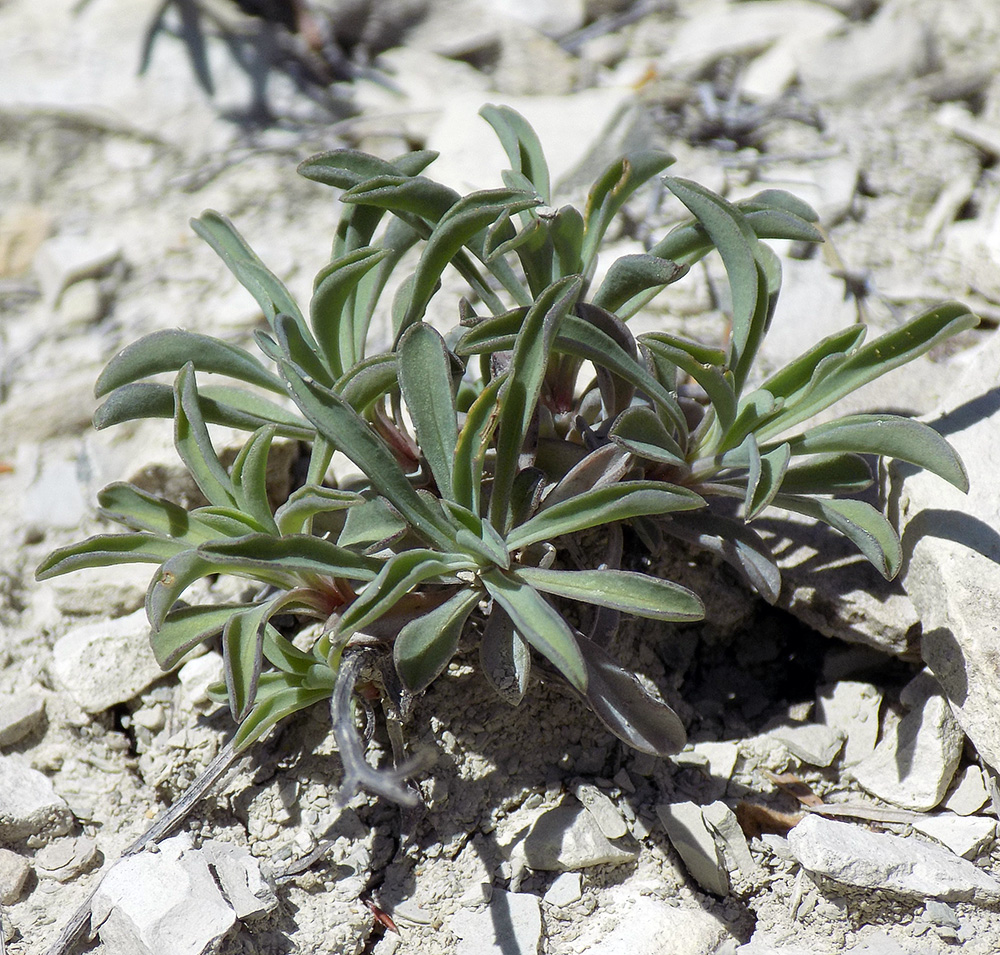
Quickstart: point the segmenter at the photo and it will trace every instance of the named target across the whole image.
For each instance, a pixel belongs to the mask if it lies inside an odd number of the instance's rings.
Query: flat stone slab
[[[602,864],[619,865],[634,861],[638,850],[614,844],[605,836],[594,816],[582,806],[562,806],[544,812],[535,820],[521,847],[526,864],[536,870],[569,871]]]
[[[461,910],[451,919],[450,928],[460,939],[455,955],[537,955],[542,930],[540,904],[538,898],[532,894],[497,891],[492,894],[489,906],[479,911]]]
[[[0,756],[0,842],[15,842],[35,834],[60,835],[68,832],[74,822],[74,817],[67,804],[56,792],[48,777],[24,763],[19,756]]]
[[[942,847],[911,838],[872,832],[855,825],[829,820],[817,815],[809,815],[790,831],[787,842],[797,861],[808,871],[847,885],[920,898],[932,898],[945,901],[979,901],[993,903],[1000,901],[1000,883],[969,862]]]

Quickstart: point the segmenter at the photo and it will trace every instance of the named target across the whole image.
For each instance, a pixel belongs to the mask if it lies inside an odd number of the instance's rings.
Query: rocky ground
[[[0,0],[0,715],[0,953],[46,952],[95,887],[92,951],[117,955],[220,952],[711,955],[995,953],[1000,947],[1000,851],[995,844],[1000,760],[998,451],[1000,276],[1000,7],[992,0],[737,0],[317,1],[297,29],[243,15],[229,0]],[[567,200],[622,149],[655,146],[675,154],[675,172],[736,197],[773,185],[792,190],[817,207],[830,239],[816,256],[784,247],[785,290],[764,361],[777,366],[829,332],[860,319],[887,330],[933,302],[957,297],[983,317],[979,328],[850,400],[851,406],[928,415],[964,455],[973,486],[966,498],[934,478],[890,466],[882,492],[909,555],[901,582],[889,586],[836,540],[773,521],[769,532],[788,538],[782,607],[766,607],[703,557],[685,557],[679,570],[712,598],[704,625],[623,632],[617,651],[679,708],[693,742],[670,762],[628,752],[560,687],[536,684],[519,710],[502,709],[464,655],[416,706],[407,742],[436,754],[413,812],[360,796],[341,809],[334,798],[340,769],[321,707],[293,720],[234,767],[173,838],[111,869],[118,856],[205,769],[233,729],[204,693],[221,663],[212,651],[165,675],[152,662],[142,608],[148,568],[86,572],[38,585],[32,571],[47,551],[96,531],[95,491],[136,474],[152,489],[178,491],[169,427],[161,422],[93,432],[93,382],[109,356],[144,333],[178,325],[245,343],[259,319],[252,301],[186,224],[206,207],[225,212],[302,301],[327,257],[337,206],[328,190],[295,177],[294,163],[314,152],[347,144],[390,157],[417,146],[442,150],[430,173],[460,189],[497,185],[503,157],[476,111],[485,102],[510,102],[536,124]],[[712,263],[679,283],[666,311],[636,320],[715,328],[723,295]],[[638,250],[680,214],[662,194],[640,195],[612,252]],[[337,42],[322,42],[325,7]]]

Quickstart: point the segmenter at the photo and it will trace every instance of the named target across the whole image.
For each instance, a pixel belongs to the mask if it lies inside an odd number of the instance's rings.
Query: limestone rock
[[[1000,684],[997,680],[997,641],[1000,631],[1000,486],[995,478],[1000,467],[1000,444],[996,439],[1000,410],[1000,338],[992,335],[955,386],[943,413],[929,421],[962,456],[969,476],[970,490],[967,496],[936,476],[893,461],[889,469],[889,512],[901,531],[904,551],[903,584],[922,620],[921,654],[945,692],[958,721],[983,758],[995,770],[1000,769],[1000,724],[995,717],[1000,708]]]
[[[149,647],[149,627],[144,610],[139,610],[125,617],[83,625],[72,630],[56,642],[52,667],[55,677],[69,692],[77,703],[88,713],[97,713],[131,699],[163,675]]]
[[[818,715],[825,725],[841,732],[845,739],[842,757],[844,766],[851,766],[871,754],[875,748],[879,735],[879,713],[882,697],[878,689],[870,683],[843,680],[821,690],[818,699]]]
[[[536,955],[541,937],[542,927],[539,901],[535,895],[497,891],[493,893],[489,906],[479,911],[462,909],[451,919],[450,928],[461,940],[456,950],[456,955]]]
[[[50,780],[45,775],[25,764],[19,756],[0,756],[0,843],[16,841],[35,834],[59,835],[69,831],[74,821],[72,813],[64,800],[56,793]]]
[[[921,898],[929,897],[947,901],[979,900],[993,902],[1000,900],[1000,884],[975,866],[944,848],[909,838],[871,832],[854,825],[833,821],[812,813],[790,831],[788,839],[789,847],[801,865],[810,872],[848,885]]]
[[[533,869],[552,871],[568,871],[603,864],[622,864],[633,861],[637,854],[635,849],[614,844],[607,839],[593,815],[581,806],[561,806],[542,813],[531,827],[522,844],[525,862]]]
[[[672,955],[709,955],[716,952],[730,936],[724,925],[711,914],[693,905],[676,905],[645,896],[638,896],[634,901],[618,925],[606,936],[589,944],[586,950],[590,955],[661,955],[668,952]]]
[[[32,733],[45,721],[45,698],[38,693],[27,691],[14,694],[0,696],[0,747],[12,745]]]
[[[31,871],[30,863],[22,856],[8,849],[0,848],[0,905],[12,905],[19,900]]]
[[[900,721],[885,730],[881,741],[872,754],[853,767],[852,774],[865,789],[882,799],[904,808],[926,811],[938,805],[950,785],[961,758],[964,736],[953,716],[947,700],[938,692],[927,692]],[[925,674],[918,675],[911,683],[924,682]]]

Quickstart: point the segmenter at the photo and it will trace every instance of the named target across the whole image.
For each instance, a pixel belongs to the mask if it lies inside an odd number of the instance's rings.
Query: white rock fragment
[[[121,255],[121,246],[112,238],[90,235],[85,236],[63,235],[47,239],[38,250],[35,261],[35,269],[40,278],[46,299],[50,304],[58,305],[65,290],[75,283],[100,275],[108,270]]]
[[[529,894],[498,891],[493,893],[489,906],[477,911],[462,908],[450,921],[450,930],[461,939],[456,950],[456,955],[537,955],[542,929],[539,899]]]
[[[971,863],[942,847],[909,838],[871,832],[854,825],[833,821],[812,813],[789,832],[788,845],[798,862],[808,871],[847,885],[905,895],[949,901],[975,901],[994,902],[1000,899],[1000,884]]]
[[[0,842],[13,842],[35,834],[60,835],[68,832],[74,822],[74,818],[67,804],[55,791],[48,777],[27,765],[17,756],[0,756]]]
[[[852,766],[872,753],[877,743],[879,734],[879,713],[882,698],[879,690],[870,683],[845,680],[821,689],[818,698],[818,717],[827,726],[842,733],[845,739],[842,755],[843,765]]]
[[[918,811],[927,811],[938,805],[950,785],[961,758],[964,736],[952,713],[947,700],[938,692],[926,692],[922,701],[913,697],[914,707],[898,723],[888,726],[881,741],[871,755],[853,767],[851,773],[863,788],[882,799],[895,805]],[[926,679],[929,675],[925,673],[914,679],[927,691]]]
[[[605,836],[593,815],[581,806],[561,806],[544,812],[536,819],[519,848],[527,865],[536,870],[557,871],[569,871],[601,864],[621,865],[633,861],[637,855],[637,849],[613,844]]]
[[[31,870],[29,861],[17,853],[5,848],[0,848],[0,905],[13,905],[19,900]]]
[[[968,766],[962,773],[957,776],[952,787],[942,802],[941,807],[962,816],[970,815],[979,811],[985,804],[990,797],[983,780],[983,774],[978,766]]]
[[[737,870],[747,878],[756,879],[759,875],[759,869],[750,852],[747,840],[734,812],[724,802],[718,801],[702,808],[703,817],[715,834],[717,848],[720,849],[730,871]]]
[[[582,882],[580,872],[564,872],[556,878],[543,897],[545,902],[556,907],[562,907],[578,901],[582,896]]]
[[[615,805],[608,796],[591,783],[579,782],[573,788],[573,792],[576,797],[592,815],[597,822],[603,834],[609,839],[617,839],[628,834],[628,828],[624,819]]]
[[[913,828],[929,836],[963,858],[974,860],[983,849],[995,839],[997,828],[997,819],[981,816],[959,816],[948,813],[921,816],[912,822]]]
[[[727,896],[730,887],[727,867],[721,852],[717,845],[714,832],[704,818],[702,808],[692,801],[657,805],[656,810],[671,843],[680,856],[687,870],[694,880],[706,890],[720,896]]]
[[[459,898],[459,904],[465,907],[476,907],[488,903],[492,896],[492,884],[488,882],[475,882],[466,889]]]
[[[222,655],[215,651],[211,651],[188,661],[178,670],[178,679],[183,689],[184,699],[187,704],[194,705],[203,704],[209,701],[207,690],[211,684],[223,678],[223,669],[224,665]]]
[[[781,743],[794,757],[807,764],[820,767],[828,767],[837,756],[845,742],[843,732],[822,724],[807,723],[798,725],[786,725],[770,730],[767,735]]]
[[[697,907],[689,905],[674,905],[645,896],[638,896],[620,919],[616,927],[603,938],[591,942],[584,950],[590,955],[703,955],[716,952],[730,936],[724,925],[709,913]]]
[[[906,557],[901,580],[924,622],[920,652],[947,695],[955,715],[981,756],[996,771],[1000,766],[1000,683],[997,679],[996,648],[1000,627],[1000,540],[996,532],[1000,503],[1000,485],[995,478],[1000,468],[1000,443],[996,439],[1000,408],[996,383],[1000,378],[1000,337],[990,336],[949,393],[942,415],[931,420],[963,459],[971,487],[967,495],[932,474],[894,462],[889,466],[891,519],[900,528]]]
[[[236,922],[238,910],[254,916],[272,909],[277,902],[269,887],[264,884],[255,860],[245,850],[211,841],[200,849],[194,849],[190,837],[185,834],[161,842],[155,852],[147,851],[122,859],[107,874],[92,900],[92,921],[109,955],[200,955],[211,950]],[[254,896],[248,905],[247,892]],[[261,895],[253,895],[254,887]]]
[[[35,868],[39,876],[62,882],[70,881],[94,864],[99,854],[94,840],[84,837],[61,839],[53,842],[41,848],[36,854],[34,860]]]
[[[52,670],[58,682],[67,689],[77,704],[88,713],[98,713],[133,698],[164,674],[157,664],[149,647],[149,625],[144,611],[140,610],[125,617],[78,626],[58,640],[54,648]]]
[[[27,736],[39,727],[45,718],[45,699],[40,693],[28,691],[0,696],[0,747],[12,745]]]
[[[71,529],[77,527],[89,510],[89,503],[84,497],[77,461],[50,457],[39,460],[35,475],[23,498],[23,514],[30,526],[37,528]]]

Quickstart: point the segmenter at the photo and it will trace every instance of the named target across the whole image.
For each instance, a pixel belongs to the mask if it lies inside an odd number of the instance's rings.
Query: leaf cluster
[[[548,168],[534,130],[510,108],[483,109],[510,159],[502,187],[463,196],[423,174],[435,154],[413,151],[390,162],[346,148],[314,156],[298,168],[303,177],[337,188],[344,206],[329,263],[318,272],[305,313],[227,219],[208,211],[192,223],[258,303],[267,325],[255,335],[260,354],[181,328],[158,332],[129,345],[110,362],[98,381],[97,428],[145,417],[173,418],[176,450],[209,503],[190,511],[124,483],[100,492],[101,513],[124,528],[56,551],[37,570],[42,578],[85,567],[141,560],[157,565],[145,599],[156,659],[167,669],[203,641],[221,638],[226,680],[215,689],[239,724],[237,746],[247,746],[287,714],[329,698],[349,783],[406,801],[402,770],[376,773],[363,761],[351,704],[362,646],[382,647],[406,693],[420,693],[447,668],[464,636],[477,639],[482,672],[502,699],[515,706],[526,692],[534,660],[565,679],[613,732],[633,747],[656,755],[677,752],[686,739],[680,719],[613,659],[607,649],[621,612],[664,621],[698,621],[705,611],[700,597],[676,582],[622,568],[624,524],[656,551],[672,536],[708,549],[733,564],[765,599],[776,601],[781,585],[776,559],[751,522],[776,506],[828,524],[847,537],[888,578],[900,567],[900,541],[882,513],[856,496],[873,482],[869,456],[892,456],[932,470],[960,488],[968,483],[952,448],[926,424],[891,415],[852,415],[817,425],[810,420],[844,396],[977,321],[963,306],[945,303],[867,344],[860,324],[831,336],[764,381],[755,383],[755,363],[780,291],[780,262],[765,239],[821,240],[812,209],[786,193],[770,190],[735,204],[689,180],[662,178],[691,215],[644,254],[623,256],[596,282],[597,257],[607,231],[629,197],[673,162],[664,152],[638,152],[614,162],[593,185],[584,209],[552,205]],[[666,332],[633,335],[627,321],[712,251],[721,255],[732,293],[731,335],[721,348]],[[272,511],[265,469],[276,438],[298,439],[309,448],[307,479]],[[243,603],[189,605],[183,598],[192,582],[221,573],[257,583]],[[444,334],[423,319],[449,268],[469,286]],[[209,434],[213,424],[250,433],[232,465],[224,467]],[[321,621],[321,636],[303,648],[275,623],[289,615]],[[607,550],[582,561],[571,541],[597,528]],[[363,478],[341,486],[329,468],[334,452],[345,454]],[[375,316],[391,316],[392,343],[371,352]],[[591,611],[572,621],[561,608],[583,604]],[[230,383],[206,384],[208,373]]]

